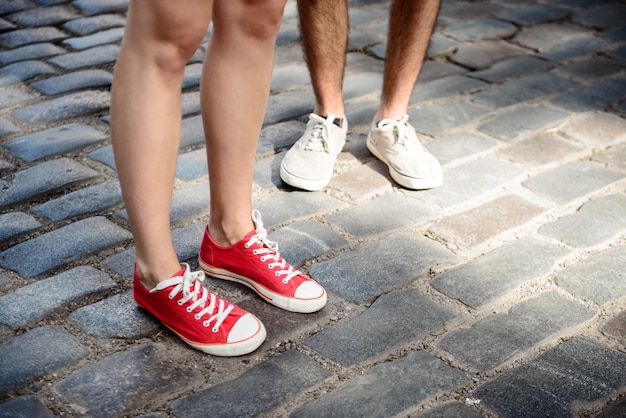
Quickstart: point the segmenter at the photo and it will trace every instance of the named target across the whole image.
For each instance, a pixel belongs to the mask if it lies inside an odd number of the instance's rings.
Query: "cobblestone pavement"
[[[194,351],[133,305],[130,292],[134,249],[116,177],[107,122],[110,82],[124,24],[126,0],[1,0],[0,15],[0,417],[92,416],[193,417],[215,416],[372,417],[626,417],[626,3],[619,0],[445,0],[422,73],[411,102],[410,117],[444,167],[444,186],[429,191],[411,191],[395,186],[382,164],[365,149],[365,135],[378,101],[386,42],[388,1],[350,1],[351,37],[344,92],[351,129],[332,182],[324,192],[306,193],[287,188],[278,177],[279,160],[303,130],[313,102],[308,73],[301,57],[295,2],[289,1],[279,39],[271,96],[256,158],[254,200],[286,258],[325,286],[331,295],[327,308],[311,316],[284,312],[264,303],[245,288],[211,279],[210,287],[259,316],[268,328],[268,340],[254,353],[240,358],[216,358]],[[197,267],[196,256],[207,216],[208,192],[198,99],[202,49],[188,67],[184,83],[183,130],[172,216],[173,235],[180,258]]]

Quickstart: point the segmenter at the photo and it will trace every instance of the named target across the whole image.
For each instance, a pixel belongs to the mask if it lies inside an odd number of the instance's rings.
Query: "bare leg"
[[[315,113],[322,116],[332,113],[338,117],[344,117],[342,90],[348,34],[348,19],[347,2],[343,0],[297,0],[304,55],[311,75],[316,101]]]
[[[171,240],[170,225],[170,207],[180,135],[181,119],[181,87],[186,63],[196,50],[210,22],[212,5],[210,0],[194,0],[181,3],[164,0],[137,0],[130,3],[125,36],[117,63],[112,87],[111,108],[111,132],[119,178],[136,246],[136,268],[145,285],[151,288],[158,282],[169,277],[181,269]]]
[[[400,120],[406,114],[411,94],[420,71],[439,9],[440,0],[393,0],[390,13],[385,68],[383,86],[382,99],[377,115],[377,120],[390,119]]]
[[[209,230],[213,239],[223,245],[235,244],[253,229],[251,200],[253,169],[256,144],[263,121],[269,95],[275,42],[281,22],[285,0],[264,0],[250,1],[216,0],[214,10],[214,29],[206,56],[201,88],[203,118],[207,144],[211,198],[211,208]]]

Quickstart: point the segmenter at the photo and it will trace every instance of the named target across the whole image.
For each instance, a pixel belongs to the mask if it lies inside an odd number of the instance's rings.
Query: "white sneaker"
[[[442,170],[438,161],[420,142],[414,129],[408,122],[408,114],[400,120],[384,119],[377,124],[374,118],[366,143],[368,150],[388,166],[391,177],[399,184],[407,188],[417,190],[437,187],[442,184]]]
[[[335,115],[330,114],[325,118],[311,112],[305,133],[286,154],[281,163],[280,176],[283,181],[291,186],[310,191],[322,190],[326,186],[332,177],[335,160],[345,144],[347,132],[347,122],[344,117],[341,128],[335,124]]]

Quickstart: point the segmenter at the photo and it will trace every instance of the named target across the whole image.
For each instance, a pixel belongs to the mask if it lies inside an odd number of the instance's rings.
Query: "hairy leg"
[[[272,69],[274,58],[274,47],[282,19],[285,0],[215,0],[214,11],[214,28],[206,55],[201,87],[202,112],[206,138],[211,198],[211,207],[209,228],[212,238],[220,244],[227,245],[237,242],[253,229],[251,200],[253,169],[257,141],[262,125],[269,96]]]
[[[436,20],[441,0],[393,0],[390,13],[384,79],[381,103],[377,115],[377,121],[388,118],[399,120],[407,113],[410,97],[422,65]]]
[[[181,119],[181,87],[186,63],[198,47],[211,19],[212,4],[210,0],[193,0],[180,3],[167,0],[131,0],[128,13],[126,29],[115,71],[111,99],[111,133],[117,169],[127,211],[135,242],[136,254],[136,269],[147,286],[153,286],[181,269],[171,240],[170,225],[170,207],[180,135]]]
[[[315,113],[324,116],[331,112],[339,117],[344,117],[344,111],[342,93],[343,80],[346,58],[345,58],[348,36],[348,13],[346,0],[297,0],[304,55],[308,66],[316,99]]]

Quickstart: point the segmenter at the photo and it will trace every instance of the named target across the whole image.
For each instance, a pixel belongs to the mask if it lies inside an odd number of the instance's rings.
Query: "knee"
[[[228,5],[224,8],[230,8],[230,11],[222,10],[219,15],[234,25],[223,25],[226,27],[237,28],[247,35],[262,40],[270,40],[274,42],[278,34],[282,20],[286,0],[227,0]]]

